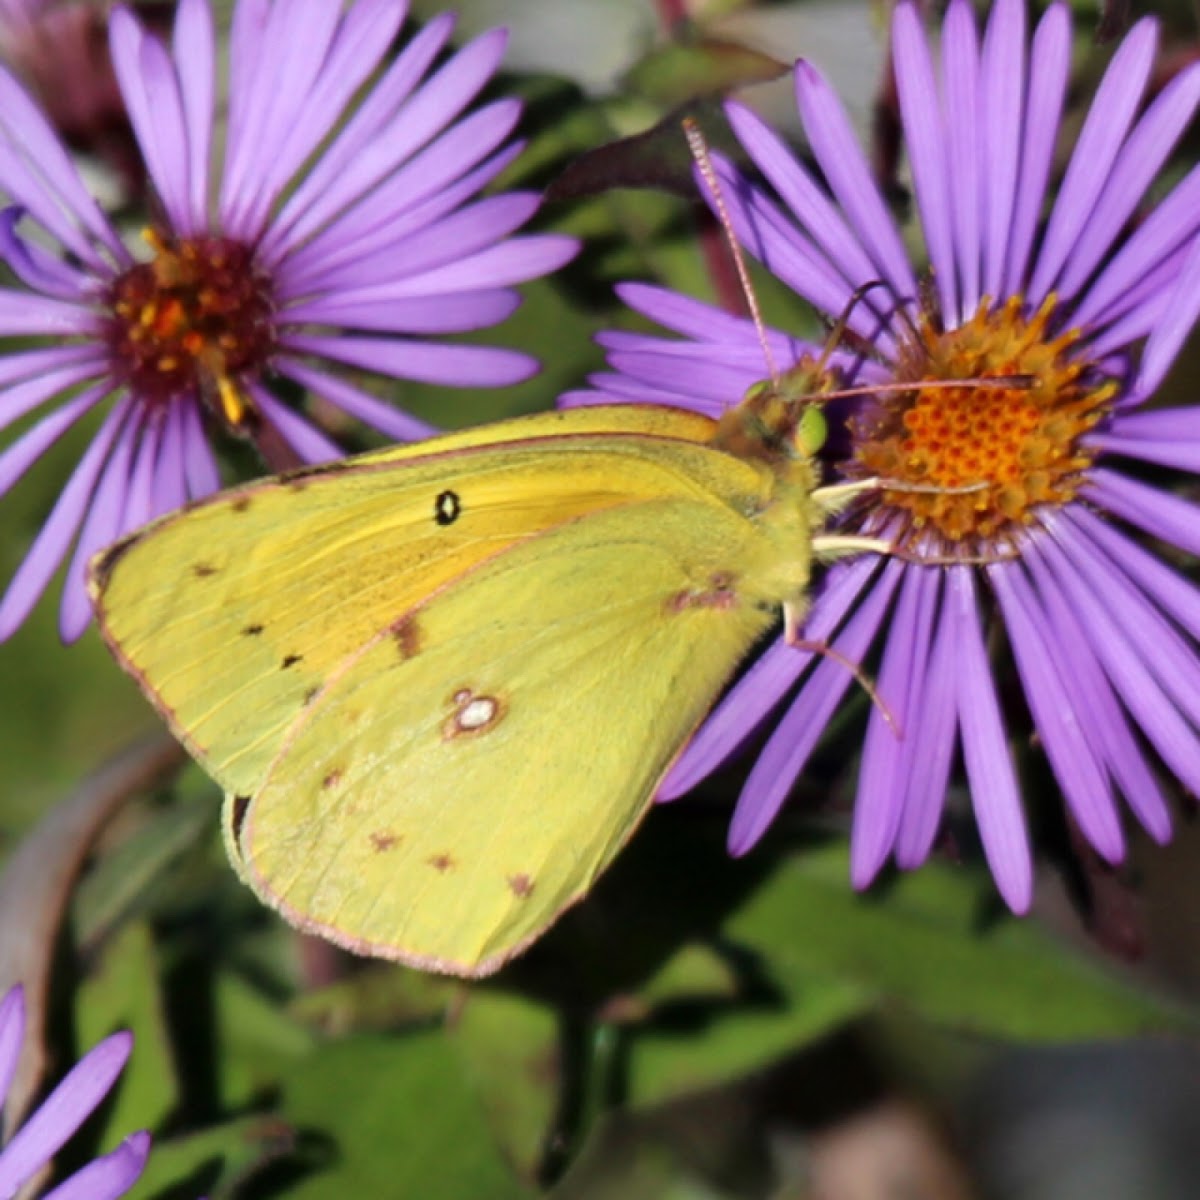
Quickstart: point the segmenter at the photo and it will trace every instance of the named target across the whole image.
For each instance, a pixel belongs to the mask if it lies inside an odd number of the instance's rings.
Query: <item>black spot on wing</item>
[[[434,506],[434,514],[436,523],[440,526],[447,526],[453,524],[461,514],[462,508],[461,500],[458,494],[451,490],[445,490],[437,496]]]
[[[303,661],[303,655],[295,654],[287,654],[281,661],[281,669],[287,669]]]
[[[243,636],[254,637],[262,634],[264,627],[261,623],[253,623],[244,627],[241,631]]]

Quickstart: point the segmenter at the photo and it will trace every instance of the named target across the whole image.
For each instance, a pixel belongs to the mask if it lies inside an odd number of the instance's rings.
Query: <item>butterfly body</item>
[[[162,519],[99,555],[91,567],[91,590],[104,637],[184,743],[227,792],[224,827],[231,858],[246,882],[290,921],[354,950],[466,976],[488,974],[526,945],[590,887],[644,815],[659,782],[745,655],[784,611],[801,615],[827,509],[797,425],[797,407],[751,397],[719,423],[684,411],[634,405],[574,409],[510,421],[248,485]]]

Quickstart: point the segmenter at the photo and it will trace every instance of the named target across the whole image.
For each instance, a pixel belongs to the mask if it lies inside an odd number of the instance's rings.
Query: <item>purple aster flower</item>
[[[140,196],[144,187],[144,174],[106,44],[107,6],[99,0],[0,0],[0,59],[22,78],[63,138],[73,148],[105,160],[118,172],[127,195]],[[164,24],[160,9],[148,19]]]
[[[1002,895],[1019,912],[1031,903],[1032,873],[1026,825],[988,646],[1004,632],[1042,746],[1079,830],[1108,862],[1125,853],[1119,795],[1154,839],[1169,838],[1171,823],[1158,768],[1200,793],[1200,592],[1130,536],[1138,531],[1192,554],[1200,552],[1200,510],[1136,476],[1139,465],[1200,469],[1200,408],[1147,410],[1146,401],[1163,378],[1200,307],[1200,168],[1192,170],[1147,214],[1139,210],[1150,184],[1193,117],[1200,91],[1200,70],[1188,67],[1143,107],[1156,47],[1156,24],[1143,20],[1120,45],[1098,90],[1045,224],[1041,219],[1069,74],[1070,22],[1065,4],[1051,4],[1028,43],[1024,0],[996,0],[981,40],[970,3],[951,0],[936,67],[914,5],[899,3],[892,23],[896,80],[918,211],[932,272],[920,283],[839,103],[814,67],[799,62],[794,85],[817,173],[805,168],[749,110],[730,104],[731,125],[770,188],[751,184],[718,159],[721,188],[739,242],[823,314],[840,315],[862,285],[882,281],[851,308],[848,325],[873,354],[842,348],[835,357],[844,381],[906,385],[856,401],[841,431],[849,445],[842,478],[883,479],[841,527],[895,542],[900,557],[864,556],[835,565],[814,598],[804,632],[855,663],[878,652],[878,688],[903,736],[872,711],[861,763],[852,832],[852,882],[865,887],[889,856],[908,869],[928,857],[959,748],[984,849]],[[775,725],[748,777],[731,823],[730,849],[745,853],[774,819],[853,677],[835,657],[821,658],[780,641],[768,649],[719,705],[664,783],[663,799],[681,794],[771,720]],[[655,287],[627,285],[623,299],[680,338],[614,333],[605,338],[613,371],[567,403],[623,400],[678,404],[717,414],[764,376],[763,351],[750,323]],[[769,330],[770,350],[782,368],[814,349]],[[986,387],[920,388],[923,381],[988,377],[1002,380]]]
[[[77,638],[89,620],[83,569],[94,550],[152,517],[219,486],[205,427],[214,423],[252,439],[275,466],[337,457],[339,447],[276,392],[301,390],[392,438],[419,438],[431,428],[345,380],[338,369],[465,387],[506,385],[531,375],[537,364],[515,351],[441,342],[439,336],[493,325],[519,303],[510,286],[556,268],[574,253],[574,241],[553,235],[511,237],[538,206],[530,193],[476,195],[516,156],[520,146],[506,142],[518,117],[518,102],[503,99],[463,115],[501,61],[505,32],[483,34],[434,69],[453,28],[450,16],[434,17],[386,63],[405,16],[404,0],[363,0],[348,6],[323,0],[238,0],[229,43],[228,115],[219,166],[215,163],[216,48],[209,0],[180,0],[170,49],[147,32],[127,8],[116,8],[109,27],[113,63],[161,212],[140,260],[100,212],[43,116],[8,72],[0,71],[0,189],[18,205],[0,216],[0,255],[24,287],[0,288],[0,337],[22,338],[21,349],[0,360],[0,421],[9,426],[40,408],[50,410],[0,453],[1,495],[67,430],[93,409],[108,406],[97,432],[0,603],[0,640],[18,627],[72,547],[59,621],[64,639]]]
[[[132,1035],[121,1031],[103,1040],[75,1065],[44,1102],[16,1131],[6,1135],[0,1153],[0,1197],[7,1200],[52,1162],[53,1157],[100,1103],[122,1071],[132,1046]],[[45,1195],[44,1200],[112,1200],[127,1193],[142,1172],[149,1152],[150,1136],[144,1131],[127,1136],[114,1151],[90,1163]],[[0,1001],[0,1105],[11,1087],[24,1035],[25,1017],[23,989],[19,986],[10,989]]]

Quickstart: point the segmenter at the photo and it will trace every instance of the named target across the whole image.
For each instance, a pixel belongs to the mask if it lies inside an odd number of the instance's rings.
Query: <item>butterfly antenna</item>
[[[780,378],[770,347],[757,298],[740,245],[736,237],[720,184],[706,140],[694,118],[684,117],[682,124],[690,152],[713,199],[714,205],[731,253],[743,295],[757,334],[772,384],[778,387]]]

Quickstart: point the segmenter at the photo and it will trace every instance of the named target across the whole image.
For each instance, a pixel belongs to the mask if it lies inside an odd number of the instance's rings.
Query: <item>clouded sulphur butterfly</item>
[[[807,405],[760,388],[718,422],[684,411],[633,405],[573,409],[516,419],[246,485],[156,521],[96,557],[89,584],[104,638],[183,742],[227,793],[223,820],[229,855],[244,880],[291,923],[356,951],[462,975],[486,975],[522,949],[590,888],[642,818],[666,770],[738,665],[783,609],[798,624],[814,558],[880,545],[821,533],[828,511],[846,499],[846,488],[816,488]]]

